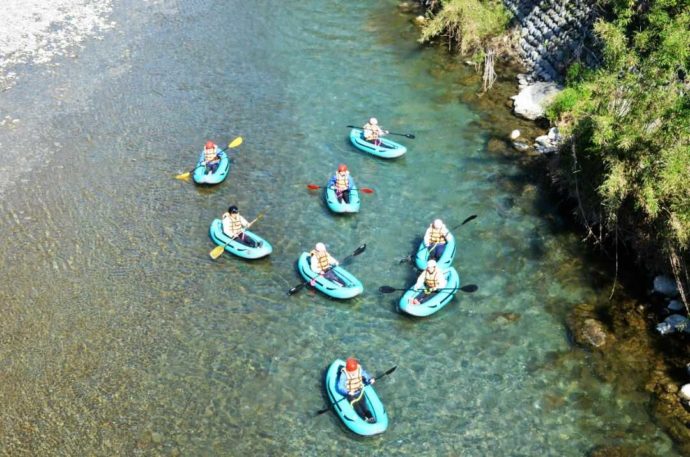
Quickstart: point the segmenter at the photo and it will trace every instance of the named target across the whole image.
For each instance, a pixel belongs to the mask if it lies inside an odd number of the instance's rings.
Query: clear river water
[[[23,64],[14,87],[0,94],[0,114],[20,120],[1,125],[0,278],[0,452],[4,455],[181,455],[582,456],[601,445],[633,446],[650,455],[676,456],[671,440],[648,416],[648,394],[604,382],[590,370],[590,353],[574,346],[563,322],[572,305],[604,301],[611,289],[602,266],[582,256],[584,246],[507,151],[489,150],[488,115],[463,103],[464,95],[477,90],[474,71],[436,47],[419,47],[410,17],[398,11],[396,1],[274,0],[123,0],[113,3],[114,26],[79,49],[48,64]],[[479,217],[455,231],[460,246],[455,263],[464,284],[477,284],[477,292],[460,294],[445,309],[428,319],[412,319],[396,312],[397,294],[379,294],[378,286],[407,287],[417,275],[412,265],[399,261],[412,252],[428,222],[439,216],[452,228],[473,213]],[[391,426],[384,435],[362,440],[347,432],[332,412],[314,416],[325,404],[322,375],[332,359],[355,355],[372,374],[399,367],[375,386],[388,411]],[[288,297],[285,292],[301,282],[294,265],[300,253],[320,240],[341,260],[364,242],[368,248],[347,266],[365,284],[365,294],[343,303],[306,289]],[[249,220],[264,210],[267,215],[252,228],[276,248],[270,258],[248,263],[227,255],[211,261],[208,226],[230,204],[237,204]],[[347,164],[358,183],[376,191],[363,197],[361,214],[335,218],[307,184],[323,184],[340,161]],[[207,138],[223,145],[240,134],[245,142],[233,152],[229,179],[219,186],[202,189],[173,177],[190,168]],[[415,133],[414,141],[396,136],[410,151],[397,161],[383,161],[360,153],[347,142],[348,124],[361,124],[372,114],[390,131]]]

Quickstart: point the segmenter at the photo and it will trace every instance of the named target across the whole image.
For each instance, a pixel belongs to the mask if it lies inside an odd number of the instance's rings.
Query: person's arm
[[[228,217],[224,215],[222,217],[222,225],[223,231],[228,237],[231,232],[230,227],[230,222],[229,217]]]
[[[430,247],[431,242],[430,244],[431,227],[430,227],[425,231],[424,240],[424,244],[426,247]]]
[[[341,367],[338,373],[338,379],[336,385],[336,389],[341,395],[345,396],[349,395],[348,394],[346,387],[345,377],[343,373],[343,368]]]
[[[328,256],[329,260],[329,264],[337,266],[339,263],[337,259],[335,259],[329,252]]]
[[[439,272],[437,276],[437,285],[436,289],[442,289],[446,287],[447,283],[447,281],[444,273],[440,272],[440,270],[438,270]]]
[[[249,224],[249,222],[242,216],[240,216],[240,221],[242,225],[242,226],[246,228]]]
[[[327,184],[327,187],[335,189],[336,176],[334,174],[329,180]]]
[[[452,232],[451,234],[446,228],[446,230],[444,236],[444,237],[446,240],[446,242],[450,242],[453,238]]]
[[[311,270],[315,272],[320,274],[322,272],[321,271],[318,260],[317,260],[316,256],[312,255],[310,259],[310,264]]]
[[[362,369],[362,379],[365,385],[373,384],[375,381],[375,379],[370,376],[366,370]]]

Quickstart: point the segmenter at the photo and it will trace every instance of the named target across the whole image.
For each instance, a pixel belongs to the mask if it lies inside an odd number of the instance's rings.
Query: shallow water
[[[1,187],[0,234],[3,238],[0,337],[0,450],[7,455],[326,455],[444,455],[581,456],[597,445],[633,446],[643,455],[675,456],[670,439],[648,418],[648,395],[602,381],[589,370],[589,354],[571,346],[563,320],[573,304],[606,300],[610,288],[600,280],[607,272],[579,254],[583,247],[507,151],[486,151],[490,135],[481,116],[459,101],[474,88],[463,83],[477,78],[439,49],[417,47],[414,28],[393,2],[280,1],[122,1],[112,7],[116,27],[55,67],[28,66],[20,70],[16,86],[0,95],[0,109],[21,121],[0,129],[7,179]],[[398,262],[415,248],[426,224],[437,216],[453,227],[473,213],[479,217],[455,232],[460,245],[455,263],[464,284],[478,284],[478,292],[461,295],[431,319],[410,319],[395,312],[397,295],[380,295],[378,285],[407,286],[416,275],[411,265]],[[333,413],[313,416],[324,404],[322,374],[332,359],[356,354],[371,373],[398,366],[397,371],[375,386],[391,417],[386,434],[365,441],[346,433]],[[341,259],[365,241],[368,248],[347,267],[365,283],[364,295],[343,303],[305,290],[288,298],[286,291],[300,282],[294,266],[298,255],[321,240]],[[232,202],[250,219],[266,209],[266,216],[252,229],[274,244],[272,257],[252,263],[229,257],[211,261],[207,226]],[[400,139],[411,151],[398,161],[381,161],[361,154],[348,144],[346,124],[358,124],[374,113],[390,131],[416,133],[417,140]],[[223,144],[240,134],[245,141],[234,153],[228,182],[206,190],[172,178],[193,165],[200,146],[209,137]],[[306,183],[323,184],[339,162],[346,162],[360,185],[376,189],[374,195],[363,195],[362,212],[353,217],[332,217],[319,194],[306,191]],[[43,164],[19,156],[29,149]]]

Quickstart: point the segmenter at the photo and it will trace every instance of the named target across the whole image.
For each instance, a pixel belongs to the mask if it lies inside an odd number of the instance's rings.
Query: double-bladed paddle
[[[474,284],[470,284],[459,288],[447,288],[435,289],[434,292],[438,291],[455,290],[460,290],[468,293],[472,293],[478,290],[478,286]],[[386,294],[391,293],[397,291],[407,291],[412,289],[410,288],[394,288],[390,286],[385,285],[378,288],[379,292]]]
[[[374,193],[374,190],[370,188],[364,187],[360,187],[362,188],[353,188],[349,190],[357,190],[362,192],[363,193],[370,194]],[[325,188],[325,186],[321,186],[313,184],[308,184],[307,187],[310,190],[315,190]]]
[[[391,374],[397,369],[397,365],[389,369],[383,373],[372,378],[369,382],[364,385],[369,385],[374,381],[379,380],[387,375]],[[318,411],[315,415],[316,416],[320,415],[326,412],[331,408],[348,397],[343,397],[337,401],[332,403],[325,408]]]
[[[188,180],[191,174],[198,168],[205,165],[198,165],[189,171],[181,173],[175,176],[176,179],[183,180]],[[229,143],[227,149],[234,148],[242,144],[243,140],[241,135],[233,140]]]
[[[415,139],[417,137],[413,134],[409,133],[399,133],[387,131],[385,131],[386,134],[397,135],[406,137],[411,139]],[[362,129],[362,127],[352,125],[348,125],[347,128]]]
[[[366,247],[366,243],[361,245],[350,255],[343,259],[344,260],[340,263],[344,263],[351,258],[360,254],[365,251]],[[312,281],[312,278],[290,289],[287,293],[287,295],[292,295],[301,289]],[[327,268],[324,272],[331,270],[335,266],[330,266],[332,267]]]
[[[474,219],[477,218],[477,214],[473,214],[465,219],[463,222],[454,227],[449,230],[449,232],[452,232],[458,229],[462,226]],[[408,255],[408,256],[400,260],[399,263],[403,263],[412,261],[412,255]],[[420,252],[428,248],[425,247],[427,246],[421,246],[423,247],[419,248],[415,255]],[[438,243],[437,243],[431,248],[433,249]]]
[[[215,260],[216,259],[221,256],[225,249],[229,243],[225,243],[225,244],[217,246],[209,253],[210,257]],[[262,212],[252,221],[243,229],[245,230],[249,228],[256,222],[261,218],[263,217],[264,213]]]

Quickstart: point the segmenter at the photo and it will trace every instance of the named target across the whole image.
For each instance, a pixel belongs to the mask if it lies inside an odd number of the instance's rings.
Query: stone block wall
[[[545,81],[562,81],[565,71],[572,62],[579,59],[592,66],[597,64],[596,52],[592,48],[592,26],[596,17],[591,1],[573,0],[503,0],[504,4],[514,15],[520,27],[520,50],[525,64],[534,78]]]

